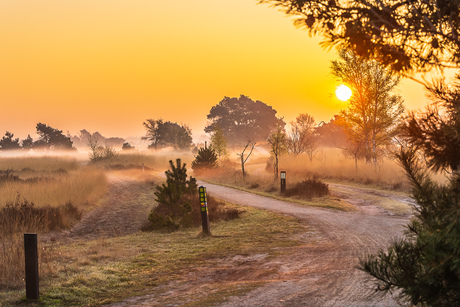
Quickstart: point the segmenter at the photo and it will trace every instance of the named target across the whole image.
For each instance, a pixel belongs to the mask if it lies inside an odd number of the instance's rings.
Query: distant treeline
[[[61,130],[52,127],[42,123],[38,123],[36,127],[39,138],[35,140],[29,134],[27,138],[21,140],[18,138],[14,138],[14,133],[7,131],[0,141],[0,150],[37,149],[75,150],[75,147],[88,147],[88,139],[91,137],[98,142],[113,147],[129,147],[130,145],[126,143],[123,138],[115,137],[107,138],[103,136],[98,132],[92,134],[84,129],[80,131],[80,136],[76,136],[64,135]]]
[[[220,146],[240,147],[249,141],[256,142],[260,145],[266,144],[270,134],[280,126],[286,136],[286,143],[287,152],[296,155],[302,153],[307,153],[311,156],[317,146],[331,146],[344,148],[348,142],[341,116],[336,116],[327,123],[322,122],[317,126],[313,117],[305,113],[300,115],[287,126],[282,117],[277,117],[277,111],[270,106],[258,100],[254,101],[246,96],[242,95],[238,97],[225,97],[216,105],[211,108],[207,116],[208,124],[204,130],[211,135],[211,141],[219,136]],[[7,131],[0,141],[0,150],[35,149],[50,149],[71,150],[77,148],[88,148],[91,142],[100,146],[108,146],[115,149],[131,149],[135,148],[120,137],[104,137],[99,132],[91,133],[85,129],[81,130],[79,135],[63,135],[63,131],[39,122],[36,126],[37,139],[33,139],[30,134],[24,139],[14,138],[14,133]],[[146,134],[142,139],[149,142],[148,146],[153,149],[170,148],[177,150],[198,150],[192,139],[192,131],[187,125],[165,120],[161,119],[147,119],[143,124],[146,130]]]

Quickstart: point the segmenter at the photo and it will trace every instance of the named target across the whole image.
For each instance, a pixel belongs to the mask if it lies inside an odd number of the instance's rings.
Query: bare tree
[[[287,133],[287,149],[290,154],[297,155],[303,153],[307,153],[311,161],[313,157],[313,154],[316,149],[315,138],[315,121],[313,117],[308,114],[304,113],[299,115],[296,120],[290,122],[290,127]]]
[[[117,156],[117,154],[113,147],[107,144],[106,143],[104,147],[98,143],[98,137],[94,134],[89,134],[88,139],[88,146],[90,149],[89,155],[91,163],[92,162],[97,162],[103,160],[109,159]]]
[[[251,142],[251,140],[248,140],[243,149],[241,153],[237,153],[238,156],[240,156],[241,162],[242,171],[243,175],[243,179],[245,176],[245,170],[244,166],[248,159],[250,155],[251,155],[256,144],[256,142]],[[248,152],[246,155],[245,157],[245,153],[248,148],[250,148],[249,154]]]
[[[271,133],[267,140],[271,146],[271,154],[273,155],[274,159],[274,178],[276,179],[278,178],[279,166],[279,157],[284,153],[287,151],[287,139],[286,134],[283,127],[279,125],[277,125],[276,129]]]

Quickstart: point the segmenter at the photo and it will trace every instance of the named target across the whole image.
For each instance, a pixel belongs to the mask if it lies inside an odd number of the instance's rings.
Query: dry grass
[[[6,182],[0,185],[0,207],[9,202],[14,202],[19,193],[23,199],[33,203],[37,206],[48,206],[57,207],[69,202],[73,204],[82,210],[85,210],[100,198],[106,192],[107,182],[104,172],[101,170],[84,167],[68,173],[56,173],[51,176],[47,174],[47,177],[39,176],[37,181],[27,182],[15,182],[17,181]]]
[[[295,179],[297,177],[309,177],[316,175],[323,179],[329,179],[349,181],[366,184],[375,184],[391,188],[408,189],[408,182],[401,167],[399,165],[395,159],[385,159],[376,165],[368,164],[363,161],[358,161],[358,167],[356,168],[354,159],[344,157],[340,149],[328,148],[321,148],[316,153],[313,161],[310,161],[306,155],[300,155],[296,157],[287,155],[282,156],[280,163],[280,169],[286,170],[289,175]]]
[[[139,151],[121,152],[113,158],[108,159],[95,163],[96,165],[114,169],[141,169],[144,164],[145,169],[154,170],[164,170],[169,168],[169,160],[175,160],[171,157],[181,157],[183,162],[190,166],[194,158],[190,152],[172,152],[168,150],[160,150],[156,151],[151,150]]]
[[[285,154],[280,157],[279,166],[279,171],[286,171],[288,183],[293,184],[300,182],[308,178],[316,177],[323,180],[345,181],[366,184],[375,184],[386,188],[407,190],[410,186],[402,169],[394,159],[385,159],[376,165],[371,164],[367,164],[363,161],[359,161],[356,169],[354,159],[344,157],[341,150],[336,148],[321,148],[317,150],[312,161],[310,161],[307,155],[303,154],[296,156]],[[241,168],[240,164],[233,154],[230,155],[231,161],[225,163],[223,174],[227,179],[221,178],[229,184],[238,183],[248,188],[254,185],[267,186],[271,183],[278,187],[280,182],[274,182],[273,168],[268,151],[251,157],[245,166],[247,175],[244,181],[241,174]]]
[[[47,156],[35,157],[11,157],[7,158],[3,157],[0,158],[0,171],[3,170],[4,171],[9,169],[18,172],[20,171],[30,173],[50,173],[55,172],[59,170],[64,170],[68,171],[73,170],[79,168],[79,164],[77,160],[73,157],[69,156],[65,157]]]
[[[107,191],[107,180],[102,170],[82,166],[74,159],[66,157],[47,157],[0,158],[0,172],[3,179],[0,184],[0,211],[2,215],[0,219],[0,288],[9,287],[15,287],[23,285],[24,264],[23,245],[23,232],[41,233],[60,227],[69,227],[81,216],[81,212],[91,209]]]
[[[152,232],[144,233],[139,232],[129,236],[73,243],[68,245],[55,244],[51,242],[40,246],[41,302],[48,306],[95,306],[113,302],[128,297],[161,291],[165,293],[161,286],[182,279],[187,273],[200,268],[206,269],[225,258],[256,253],[278,254],[283,253],[283,247],[295,246],[298,242],[293,238],[296,233],[305,232],[305,228],[294,219],[263,210],[239,207],[227,204],[231,208],[236,208],[244,213],[242,218],[231,222],[222,222],[211,224],[213,237],[201,237],[199,228],[188,229],[168,234]],[[6,304],[18,304],[24,290],[11,288],[0,292],[0,300]],[[236,290],[231,282],[214,286],[214,292],[229,295]],[[205,299],[208,294],[192,291],[188,294],[176,293],[180,296],[194,295],[193,300]],[[158,301],[157,306],[163,306],[172,302]],[[188,297],[178,298],[174,295],[168,299],[180,300]],[[248,289],[255,285],[248,284]],[[161,300],[167,299],[160,296]]]

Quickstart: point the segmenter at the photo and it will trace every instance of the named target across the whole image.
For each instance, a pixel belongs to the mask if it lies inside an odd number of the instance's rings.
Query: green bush
[[[150,212],[148,218],[149,222],[142,227],[143,231],[156,230],[161,230],[174,231],[184,227],[192,227],[201,225],[201,206],[195,178],[191,177],[187,180],[187,171],[184,164],[182,164],[180,159],[176,159],[176,164],[169,160],[171,169],[165,172],[167,178],[166,183],[156,187],[156,200],[158,204]],[[238,210],[225,208],[226,204],[211,197],[208,197],[208,201],[209,217],[210,221],[227,220],[239,217],[240,213]]]
[[[166,229],[170,231],[176,230],[182,227],[188,227],[193,224],[191,216],[192,210],[192,202],[193,198],[198,198],[198,194],[196,181],[193,177],[187,178],[187,173],[186,164],[182,164],[181,159],[176,159],[176,164],[169,160],[171,169],[165,172],[167,178],[166,183],[156,187],[155,197],[158,204],[150,213],[148,217],[152,229]]]

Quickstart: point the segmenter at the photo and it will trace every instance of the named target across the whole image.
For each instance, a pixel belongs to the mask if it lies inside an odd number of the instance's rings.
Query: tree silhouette
[[[177,123],[173,123],[169,121],[164,122],[162,119],[155,120],[151,119],[147,119],[143,124],[147,131],[147,135],[141,139],[152,141],[148,147],[151,148],[158,149],[168,147],[172,147],[175,149],[183,150],[188,149],[192,146],[192,140],[191,131],[189,127],[185,125],[178,125]]]
[[[395,71],[407,73],[411,70],[420,71],[428,71],[432,68],[447,67],[459,67],[460,59],[460,40],[458,32],[460,25],[459,2],[454,0],[414,1],[371,1],[363,0],[349,1],[327,0],[259,0],[259,3],[268,3],[280,8],[290,15],[298,17],[295,21],[296,26],[304,27],[312,34],[321,34],[326,40],[322,43],[326,46],[337,46],[341,49],[353,50],[356,54],[367,59],[377,59],[384,65],[389,66]]]
[[[317,143],[324,146],[333,147],[344,147],[347,141],[345,132],[343,127],[337,124],[340,120],[341,117],[338,115],[334,115],[334,118],[330,119],[330,121],[326,123],[322,121],[315,130],[316,138]]]
[[[0,141],[0,149],[5,150],[20,149],[19,138],[14,139],[14,134],[8,131],[7,130],[5,134]]]
[[[243,179],[246,175],[245,168],[245,164],[249,158],[252,153],[254,148],[256,144],[256,142],[252,142],[251,140],[248,140],[246,144],[245,144],[241,153],[237,153],[237,154],[240,158],[242,171]],[[249,148],[249,152],[247,154],[246,150],[248,150]]]
[[[211,137],[211,144],[212,148],[216,151],[220,161],[220,159],[228,154],[227,149],[227,142],[222,130],[219,125],[215,125]]]
[[[285,123],[276,117],[277,111],[271,107],[260,101],[254,101],[246,96],[242,95],[238,98],[232,98],[226,97],[216,105],[212,107],[207,117],[211,121],[209,125],[205,127],[205,132],[212,133],[218,125],[222,131],[229,144],[234,146],[248,139],[255,141],[265,141],[271,131],[278,123],[284,127]]]
[[[67,149],[73,149],[71,139],[62,134],[62,130],[59,130],[45,124],[38,123],[36,127],[38,136],[40,136],[38,140],[34,142],[34,147],[41,148]]]
[[[22,141],[22,147],[25,149],[29,149],[33,148],[34,144],[33,138],[29,134],[27,138]]]

